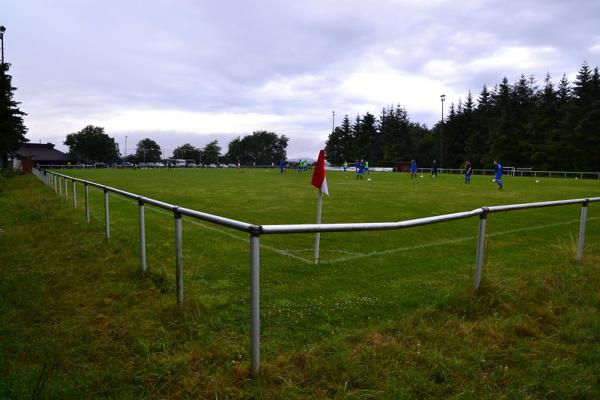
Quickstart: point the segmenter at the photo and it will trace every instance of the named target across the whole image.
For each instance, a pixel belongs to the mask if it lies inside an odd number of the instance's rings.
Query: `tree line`
[[[575,80],[571,83],[564,74],[556,85],[548,73],[540,87],[534,76],[527,77],[523,74],[515,83],[510,83],[506,77],[491,89],[484,86],[476,100],[470,91],[463,102],[461,98],[455,103],[451,103],[446,117],[431,128],[410,121],[406,110],[400,106],[384,108],[378,118],[369,113],[358,117],[352,122],[345,116],[340,126],[336,127],[327,140],[326,149],[329,161],[336,165],[362,158],[369,160],[372,165],[392,166],[397,162],[415,159],[422,165],[431,165],[433,160],[444,167],[453,168],[460,167],[469,159],[475,167],[489,167],[494,159],[502,160],[505,166],[528,167],[539,169],[582,170],[600,171],[600,75],[597,67],[592,68],[584,61],[577,74]]]
[[[396,162],[416,159],[422,166],[430,165],[435,158],[441,167],[459,167],[470,159],[475,167],[490,167],[493,159],[500,159],[505,166],[530,167],[538,169],[579,170],[600,171],[600,75],[597,67],[592,68],[584,61],[572,83],[564,74],[556,84],[548,73],[540,85],[535,77],[522,75],[516,82],[510,83],[506,77],[492,88],[484,86],[476,99],[470,91],[464,99],[450,104],[446,117],[431,128],[409,120],[407,109],[399,105],[383,109],[378,117],[368,113],[351,121],[347,114],[329,136],[326,145],[327,157],[330,162],[337,165],[363,158],[377,166],[393,166]],[[229,143],[227,152],[223,155],[218,141],[213,141],[201,148],[188,143],[177,147],[170,158],[190,159],[203,164],[217,163],[270,164],[285,160],[288,138],[269,131],[256,131],[249,135],[236,138]],[[10,63],[0,65],[0,167],[6,166],[6,156],[27,141],[22,111],[13,97],[14,88],[9,73]],[[69,153],[74,160],[90,162],[98,161],[113,163],[122,160],[118,144],[99,127],[88,126],[80,131],[68,135],[64,143],[69,147]],[[126,157],[125,162],[155,162],[166,156],[154,140],[146,137],[137,144],[135,153]]]
[[[213,140],[201,148],[188,143],[181,145],[174,149],[171,155],[164,154],[158,143],[150,138],[144,138],[137,143],[135,153],[122,157],[118,145],[112,137],[105,133],[104,128],[88,125],[80,131],[69,134],[64,142],[69,148],[69,156],[74,160],[85,162],[104,162],[110,164],[120,161],[138,163],[158,162],[165,159],[182,159],[198,164],[238,163],[245,165],[269,165],[286,159],[286,152],[288,139],[284,134],[280,136],[273,132],[263,131],[256,131],[249,135],[233,139],[229,144],[227,153],[221,154],[222,149],[217,140]]]

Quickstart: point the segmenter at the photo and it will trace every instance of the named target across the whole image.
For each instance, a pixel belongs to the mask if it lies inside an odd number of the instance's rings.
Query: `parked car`
[[[108,168],[108,164],[107,164],[103,162],[96,162],[93,164],[95,168]]]

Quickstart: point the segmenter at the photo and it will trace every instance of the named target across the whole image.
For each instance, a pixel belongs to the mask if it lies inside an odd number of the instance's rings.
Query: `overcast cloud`
[[[25,112],[30,141],[54,142],[62,147],[65,135],[91,124],[102,126],[118,141],[123,154],[126,135],[129,154],[141,137],[156,139],[169,156],[175,146],[188,142],[200,147],[217,138],[225,151],[231,138],[264,129],[289,136],[288,157],[315,157],[331,130],[332,109],[338,123],[344,114],[380,113],[382,108],[398,103],[406,108],[412,121],[434,125],[441,117],[439,94],[447,94],[448,105],[471,90],[476,96],[484,84],[492,86],[506,76],[512,83],[522,73],[542,81],[548,71],[557,82],[564,72],[572,79],[584,59],[593,67],[600,63],[600,1],[452,1],[438,0],[318,1],[165,1],[1,0],[0,24],[5,26],[5,61],[10,62],[17,98]]]

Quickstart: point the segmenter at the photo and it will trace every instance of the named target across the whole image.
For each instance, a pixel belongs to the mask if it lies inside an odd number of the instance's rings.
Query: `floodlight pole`
[[[445,94],[441,94],[443,95],[440,95],[441,103],[441,117],[442,115],[441,122],[441,138],[440,142],[441,150],[440,164],[440,168],[443,168],[443,145],[444,139],[443,141],[444,131],[444,110]]]
[[[333,110],[332,113],[332,133],[336,132],[335,131],[335,110]]]
[[[7,29],[3,26],[0,26],[0,33],[1,51],[1,64],[3,67],[4,63],[4,40],[3,42],[4,33],[6,30]]]

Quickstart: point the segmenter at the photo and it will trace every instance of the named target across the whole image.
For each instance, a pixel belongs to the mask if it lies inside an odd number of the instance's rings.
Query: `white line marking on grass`
[[[247,242],[250,240],[245,237],[239,236],[227,231],[198,221],[193,219],[186,219],[186,221],[201,227],[212,231],[217,232],[230,237]],[[259,245],[264,249],[272,251],[278,254],[302,261],[309,264],[313,264],[313,261],[296,255],[284,250],[281,250],[271,246],[266,245],[262,243]],[[165,215],[171,215],[173,214],[161,209],[150,206],[145,209],[150,209]],[[134,203],[138,202],[132,199],[121,197],[116,197],[116,198]]]
[[[382,255],[443,245],[475,240],[478,238],[476,236],[451,239],[437,242],[380,251],[364,253],[339,250],[324,250],[326,251],[352,254],[349,256],[331,260],[321,260],[322,264],[330,264],[348,261],[373,256]],[[572,224],[581,221],[578,219],[558,223],[534,226],[487,234],[486,237],[490,237],[541,229]],[[227,231],[198,221],[190,218],[189,222],[201,227],[205,228],[242,241],[247,241],[247,238],[239,236]],[[312,265],[314,261],[296,255],[288,251],[269,246],[262,243],[259,245],[265,249]],[[151,206],[150,209],[165,215],[172,215],[168,212]],[[127,198],[119,197],[115,197],[135,204],[137,201]],[[304,252],[314,251],[314,249],[301,249],[296,251]],[[600,219],[600,217],[592,217],[586,219],[589,221]]]
[[[478,238],[474,236],[470,237],[464,237],[446,240],[437,242],[405,247],[402,247],[394,249],[358,254],[354,256],[344,257],[332,260],[323,260],[322,263],[335,263],[348,261],[366,257],[389,254],[405,251],[431,247],[447,244],[476,240]],[[566,225],[579,222],[581,221],[579,219],[558,223],[521,228],[505,231],[486,234],[486,238],[491,237],[521,232],[541,229]],[[593,218],[588,218],[587,221],[600,219],[600,217],[595,217]]]
[[[321,248],[322,252],[336,253],[340,253],[350,255],[362,255],[366,253],[348,251],[346,250],[334,250],[325,248]],[[314,254],[314,248],[307,248],[303,249],[299,249],[293,250],[296,252],[300,253],[313,252]]]

